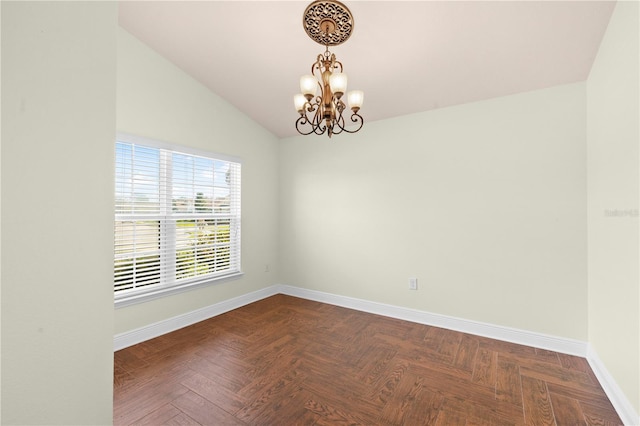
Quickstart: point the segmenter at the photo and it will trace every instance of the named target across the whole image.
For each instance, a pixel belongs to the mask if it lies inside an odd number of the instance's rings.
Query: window
[[[120,136],[116,142],[114,282],[116,305],[146,300],[185,289],[240,275],[240,180],[241,166],[238,161],[184,149],[168,149],[157,143],[132,137]]]

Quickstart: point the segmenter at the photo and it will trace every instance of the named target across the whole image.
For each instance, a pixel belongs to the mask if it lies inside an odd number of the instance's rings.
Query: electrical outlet
[[[417,278],[409,278],[409,289],[412,290],[417,290]]]
[[[270,268],[269,264],[266,264],[264,270],[264,272],[270,272]]]

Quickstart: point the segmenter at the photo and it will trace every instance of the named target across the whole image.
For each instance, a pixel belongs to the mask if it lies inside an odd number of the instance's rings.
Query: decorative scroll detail
[[[298,132],[302,135],[308,135],[312,133],[319,135],[327,133],[329,137],[343,132],[350,133],[357,133],[363,126],[363,118],[357,113],[353,112],[350,118],[352,124],[357,127],[352,129],[348,129],[342,114],[344,107],[344,103],[341,111],[336,119],[328,124],[322,120],[317,120],[316,117],[320,114],[321,106],[316,103],[307,103],[304,114],[297,119],[295,125]],[[313,120],[307,116],[307,112],[315,113]]]
[[[323,80],[323,71],[329,71],[332,73],[335,71],[339,72],[343,72],[343,67],[341,62],[336,60],[335,55],[336,54],[332,54],[328,49],[323,54],[319,54],[316,61],[311,68],[311,73],[317,78],[319,82]],[[324,86],[320,85],[321,91]]]
[[[319,0],[310,4],[305,11],[303,18],[303,26],[308,35],[311,39],[324,46],[334,46],[344,43],[350,36],[354,26],[354,20],[348,8],[341,3],[335,0]]]

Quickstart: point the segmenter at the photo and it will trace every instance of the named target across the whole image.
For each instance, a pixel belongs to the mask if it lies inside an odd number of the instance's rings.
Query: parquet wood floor
[[[174,332],[116,352],[114,383],[114,422],[118,425],[391,425],[617,425],[622,424],[585,359],[567,355],[389,318],[283,295],[277,295]]]

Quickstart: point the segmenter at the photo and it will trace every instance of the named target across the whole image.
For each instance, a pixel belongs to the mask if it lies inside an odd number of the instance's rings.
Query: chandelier
[[[305,75],[300,78],[300,85],[301,93],[294,96],[295,107],[300,116],[295,123],[297,131],[303,135],[316,134],[321,135],[326,132],[329,137],[343,132],[354,133],[360,130],[363,125],[363,119],[358,113],[363,103],[363,92],[357,90],[348,92],[346,97],[351,111],[350,122],[346,122],[343,113],[346,109],[346,105],[343,100],[347,85],[347,76],[343,71],[342,63],[336,60],[336,56],[329,51],[329,46],[335,46],[343,43],[349,38],[354,26],[354,20],[348,8],[338,1],[334,0],[318,0],[310,4],[306,9],[303,16],[303,25],[306,32],[311,39],[325,47],[324,53],[318,55],[316,60],[311,67],[311,75]],[[349,129],[348,125],[353,127]]]

